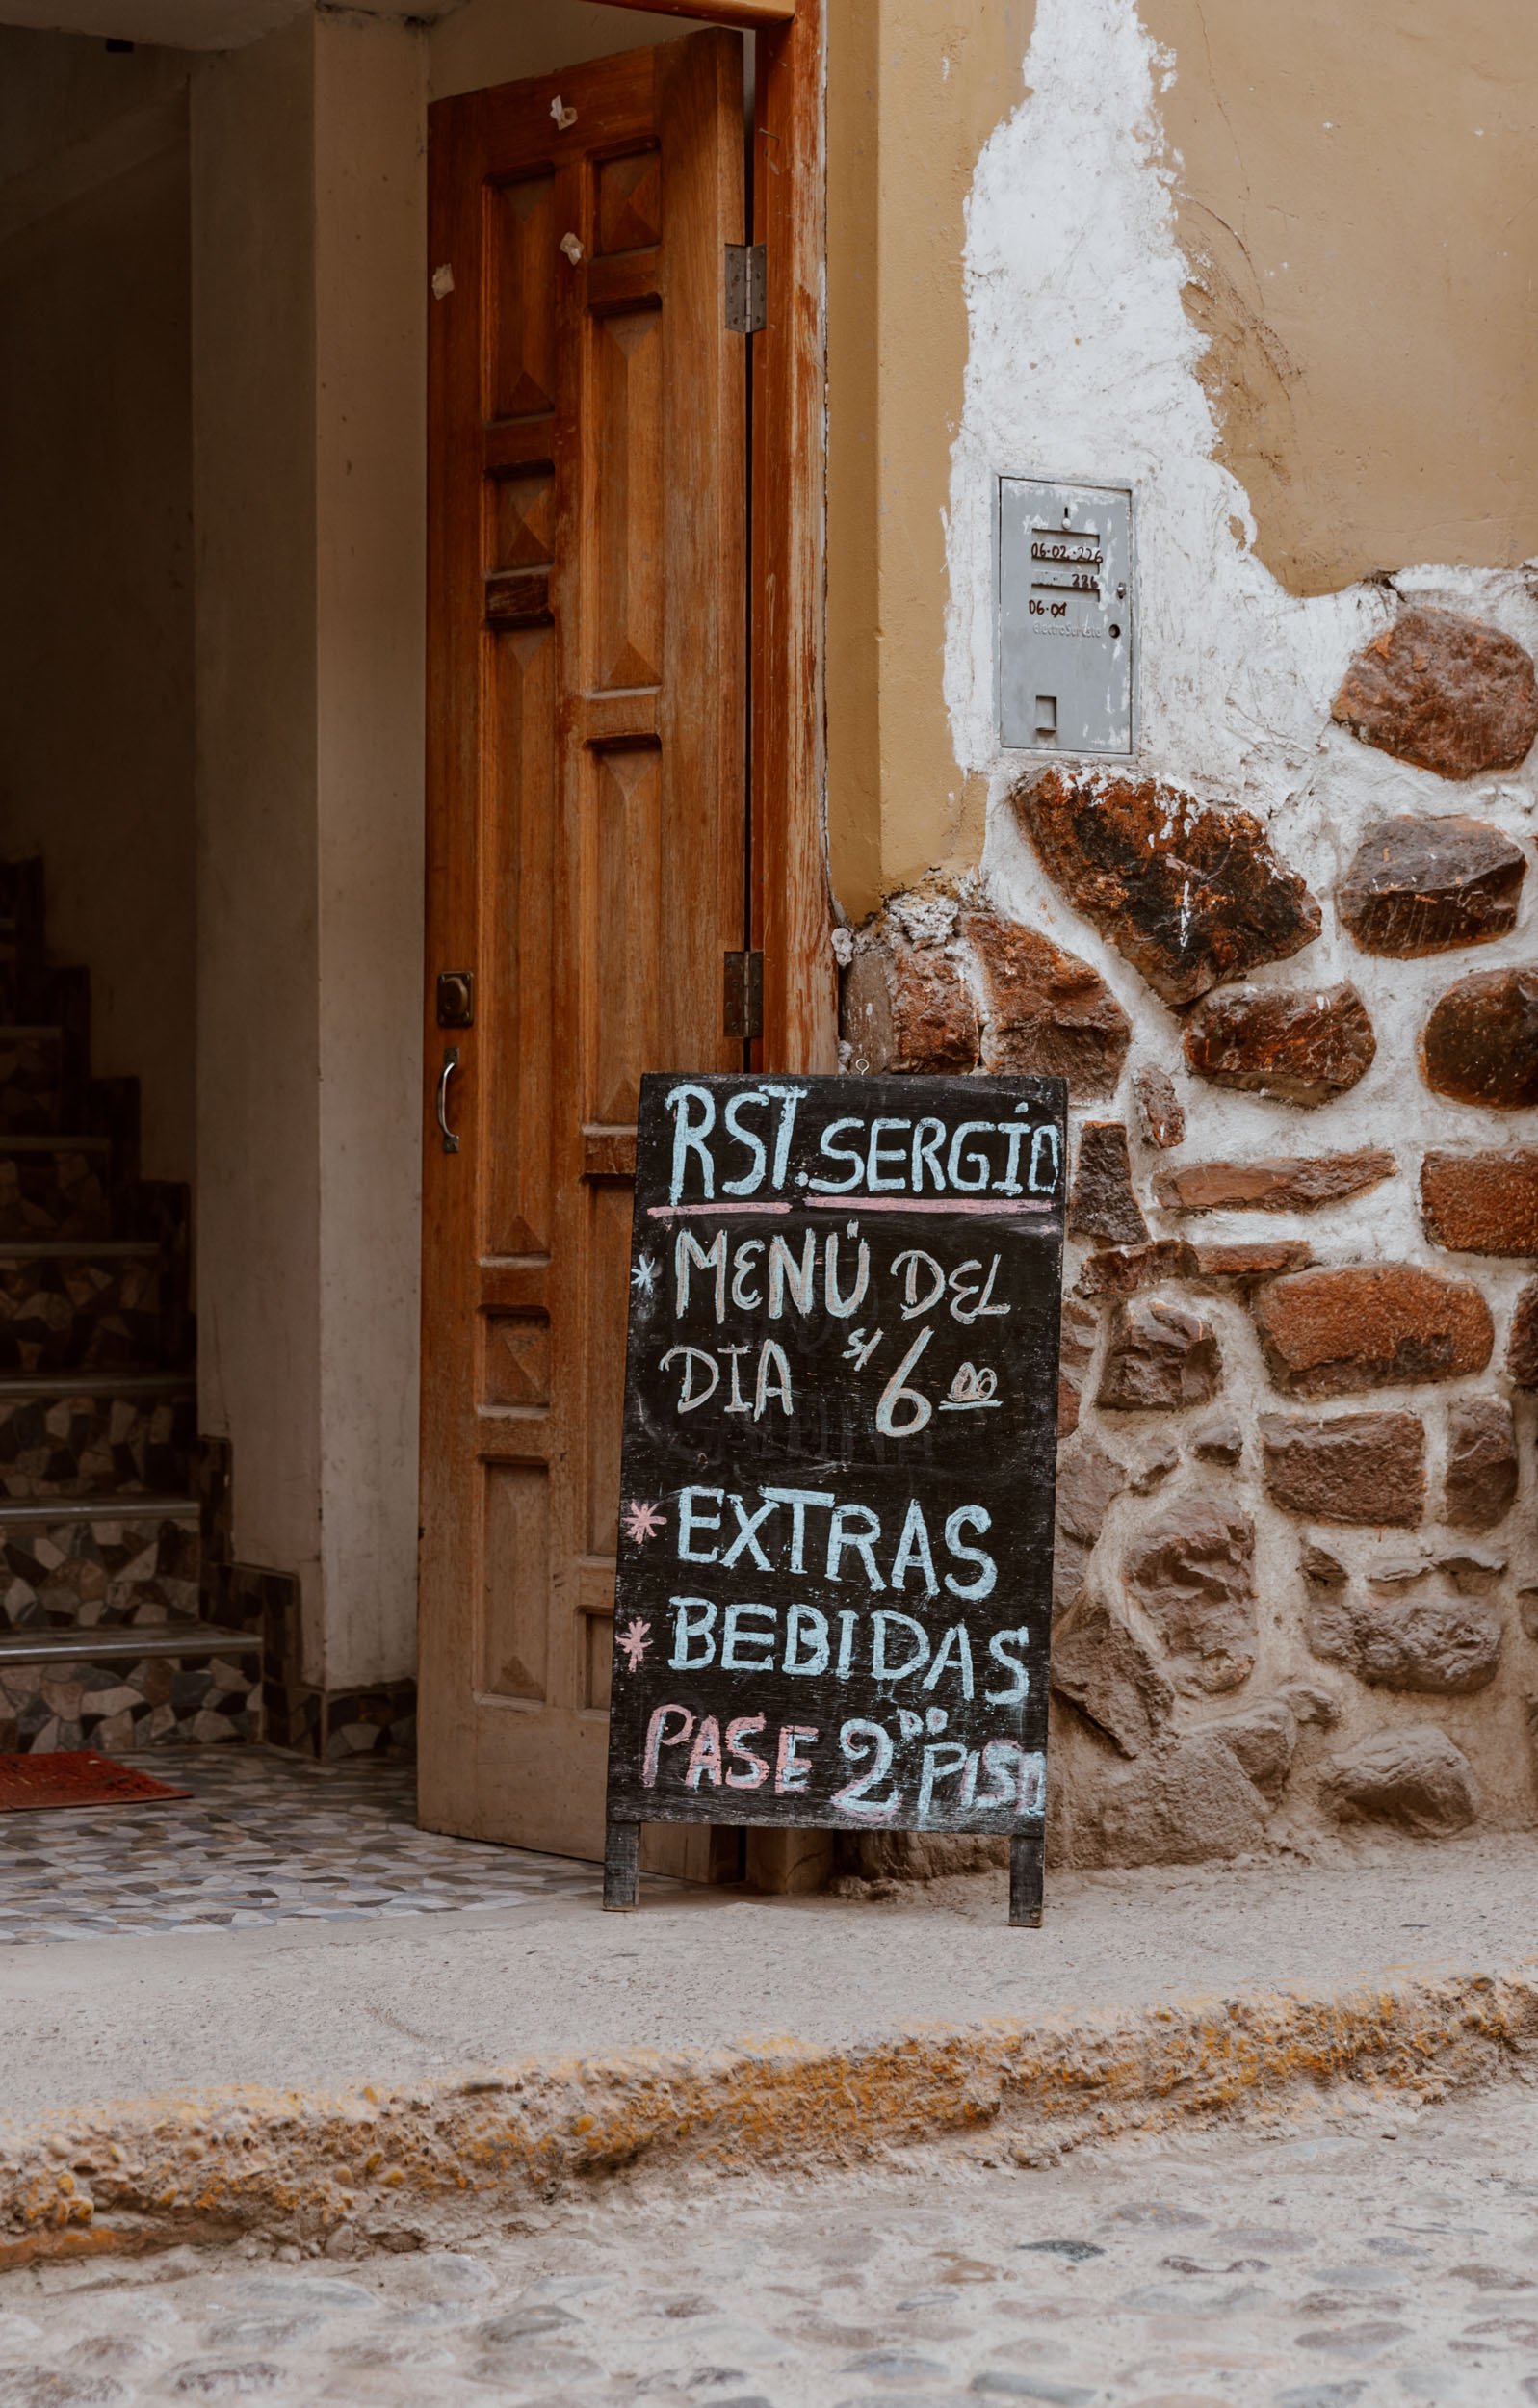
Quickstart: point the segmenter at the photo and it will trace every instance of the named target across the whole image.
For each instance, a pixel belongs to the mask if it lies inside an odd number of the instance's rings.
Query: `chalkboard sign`
[[[606,1904],[634,1904],[641,1823],[670,1821],[1009,1835],[1012,1845],[1011,1920],[1040,1921],[1064,1163],[1064,1086],[1054,1079],[692,1077],[650,1074],[642,1080],[632,1253],[609,1767]]]

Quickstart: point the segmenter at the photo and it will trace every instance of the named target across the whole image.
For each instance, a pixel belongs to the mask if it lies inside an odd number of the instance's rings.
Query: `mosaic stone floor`
[[[422,1832],[413,1825],[414,1767],[362,1759],[326,1767],[262,1748],[156,1748],[134,1761],[162,1780],[184,1784],[194,1795],[175,1803],[0,1816],[0,1945],[256,1927],[300,1921],[341,1922],[534,1904],[556,1896],[592,1899],[601,1895],[601,1871],[573,1861]]]

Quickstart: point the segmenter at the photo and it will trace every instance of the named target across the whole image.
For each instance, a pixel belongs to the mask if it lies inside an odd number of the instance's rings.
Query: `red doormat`
[[[90,1750],[0,1755],[0,1812],[158,1802],[191,1796],[189,1790],[165,1783]]]

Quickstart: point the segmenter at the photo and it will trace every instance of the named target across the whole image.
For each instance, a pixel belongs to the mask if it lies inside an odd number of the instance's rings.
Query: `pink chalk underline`
[[[840,1211],[855,1205],[861,1210],[934,1214],[1009,1215],[1049,1213],[1054,1209],[1050,1200],[1027,1199],[1004,1201],[988,1198],[970,1200],[949,1199],[924,1199],[909,1197],[819,1196],[804,1199],[809,1206]]]
[[[1036,1199],[1006,1201],[988,1199],[964,1200],[844,1194],[801,1198],[801,1206],[834,1211],[895,1212],[928,1215],[947,1214],[1000,1216],[1047,1214],[1055,1210],[1052,1201]],[[775,1216],[787,1216],[795,1208],[789,1202],[730,1201],[647,1208],[649,1217]]]

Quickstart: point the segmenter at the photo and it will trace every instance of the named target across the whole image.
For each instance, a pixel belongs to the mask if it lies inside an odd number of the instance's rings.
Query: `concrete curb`
[[[1538,2047],[1538,1960],[1497,1975],[1399,1971],[1328,1996],[1299,1986],[1043,2018],[926,2027],[841,2048],[816,2048],[783,2037],[665,2056],[646,2050],[519,2065],[413,2087],[328,2094],[246,2088],[111,2102],[24,2129],[0,2123],[0,2264],[255,2232],[303,2242],[411,2246],[426,2220],[439,2233],[572,2179],[655,2163],[726,2171],[844,2163],[861,2153],[991,2127],[1004,2147],[1033,2150],[1195,2118],[1292,2112],[1348,2082],[1427,2103],[1525,2070]]]

